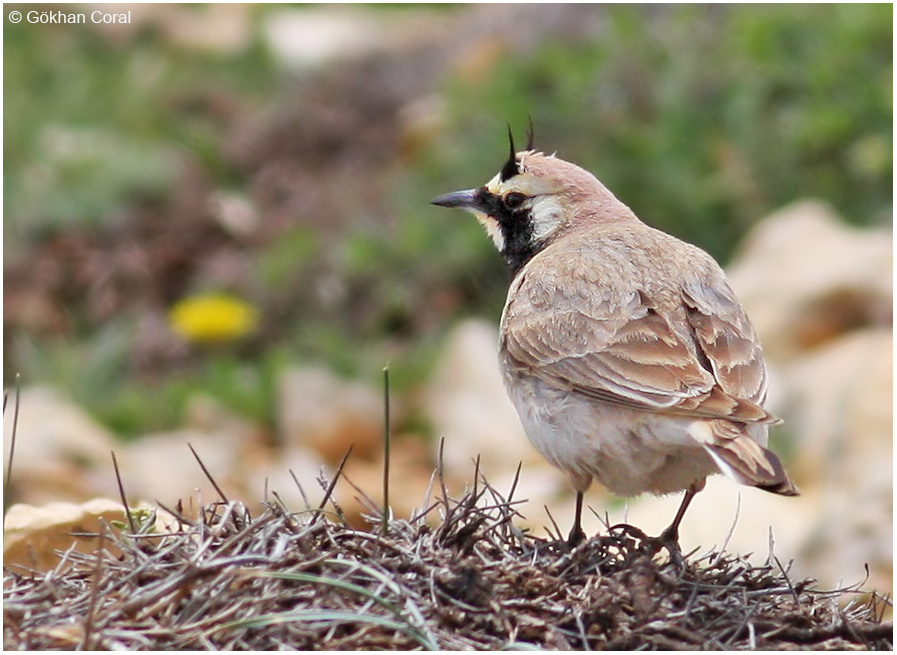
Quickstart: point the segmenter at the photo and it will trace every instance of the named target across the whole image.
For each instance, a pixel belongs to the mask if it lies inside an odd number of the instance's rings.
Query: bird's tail
[[[713,443],[703,445],[722,471],[740,483],[756,487],[774,493],[787,496],[796,496],[800,493],[785,470],[779,457],[773,452],[757,443],[741,430],[739,435],[715,439]]]

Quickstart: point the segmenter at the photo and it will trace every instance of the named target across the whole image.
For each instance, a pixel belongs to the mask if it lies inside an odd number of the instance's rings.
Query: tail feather
[[[720,440],[710,444],[703,445],[723,472],[743,484],[754,486],[769,492],[787,496],[798,496],[799,491],[789,477],[777,455],[757,443],[747,435],[742,435],[737,438]]]

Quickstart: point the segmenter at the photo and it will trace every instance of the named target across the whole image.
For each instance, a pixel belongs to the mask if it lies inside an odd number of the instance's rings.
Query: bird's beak
[[[479,211],[479,204],[477,196],[477,189],[464,190],[448,193],[440,196],[432,200],[431,204],[443,207],[465,209],[469,211]]]

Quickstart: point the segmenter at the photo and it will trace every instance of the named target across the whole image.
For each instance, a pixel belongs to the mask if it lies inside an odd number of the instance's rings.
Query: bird
[[[678,553],[679,526],[694,496],[703,489],[708,476],[721,473],[739,483],[784,496],[800,495],[778,456],[767,448],[769,426],[782,422],[766,409],[768,377],[759,338],[719,264],[706,251],[646,224],[591,173],[574,164],[534,149],[531,124],[527,147],[517,153],[509,126],[510,155],[498,173],[482,187],[443,194],[430,202],[436,206],[467,210],[481,223],[511,271],[511,281],[500,322],[498,357],[504,384],[530,442],[549,463],[566,474],[576,494],[574,522],[566,543],[573,548],[586,538],[581,522],[583,495],[595,480],[619,497],[685,492],[671,525],[654,541]]]

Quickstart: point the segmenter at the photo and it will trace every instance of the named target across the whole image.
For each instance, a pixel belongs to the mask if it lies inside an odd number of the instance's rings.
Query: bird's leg
[[[581,517],[583,502],[583,492],[577,491],[574,524],[567,540],[567,545],[572,548],[576,546],[585,540],[586,536],[581,526]]]
[[[648,553],[652,557],[662,548],[666,549],[670,556],[670,561],[678,568],[684,571],[685,563],[678,542],[678,530],[685,513],[695,495],[704,488],[705,480],[702,479],[692,484],[686,489],[685,494],[671,525],[656,538],[647,538],[643,540],[643,551]]]
[[[675,558],[674,551],[681,556],[678,542],[679,532],[679,527],[686,511],[695,495],[704,488],[705,480],[703,479],[694,483],[686,489],[684,497],[670,526],[662,532],[658,539],[661,545],[665,547]]]

